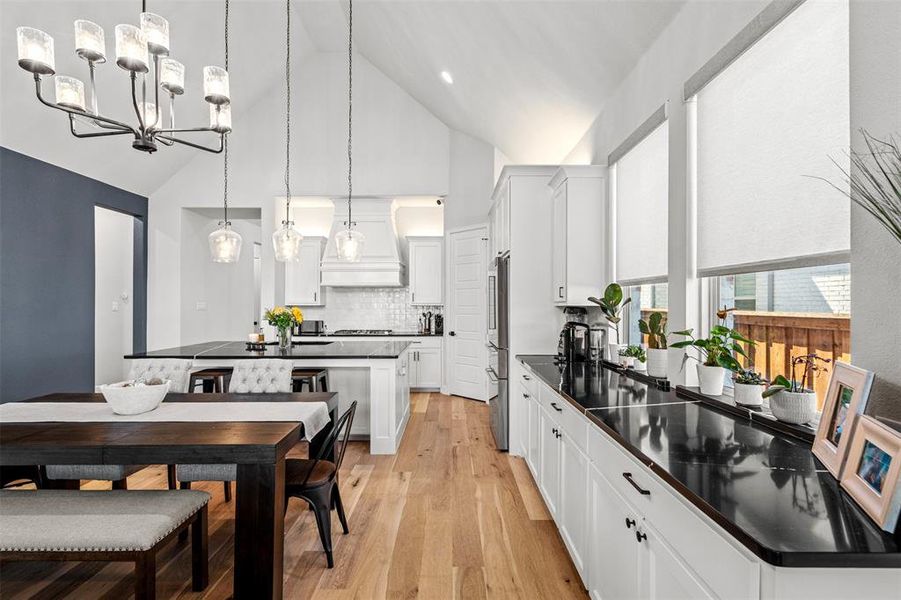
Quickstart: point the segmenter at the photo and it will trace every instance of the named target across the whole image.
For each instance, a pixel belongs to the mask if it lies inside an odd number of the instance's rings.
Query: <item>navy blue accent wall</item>
[[[7,149],[0,147],[0,402],[14,401],[56,391],[92,391],[94,383],[94,206],[98,205],[135,216],[133,313],[134,317],[134,351],[146,351],[147,198],[114,187]]]

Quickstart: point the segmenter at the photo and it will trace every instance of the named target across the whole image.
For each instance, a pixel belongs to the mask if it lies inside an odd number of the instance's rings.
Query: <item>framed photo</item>
[[[824,464],[834,477],[839,478],[851,439],[851,434],[857,415],[864,414],[873,378],[873,373],[842,362],[835,362],[824,403],[823,413],[819,423],[813,446],[813,452]]]
[[[841,485],[867,514],[884,530],[892,533],[896,530],[901,509],[901,486],[898,481],[901,470],[901,433],[896,431],[868,416],[860,416],[854,429],[846,463],[842,473]]]

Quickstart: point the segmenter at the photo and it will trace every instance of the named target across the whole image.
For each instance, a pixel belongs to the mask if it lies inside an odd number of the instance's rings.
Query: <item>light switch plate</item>
[[[118,312],[120,308],[120,305],[118,301],[113,301],[112,304],[112,311],[114,312]]]
[[[199,311],[206,311],[207,309],[207,303],[205,302],[197,302],[196,305],[196,310]]]

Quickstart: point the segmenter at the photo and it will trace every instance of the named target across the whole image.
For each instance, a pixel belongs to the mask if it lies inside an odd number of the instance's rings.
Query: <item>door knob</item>
[[[627,529],[628,529],[636,525],[636,521],[633,519],[627,517],[625,518],[625,522]]]

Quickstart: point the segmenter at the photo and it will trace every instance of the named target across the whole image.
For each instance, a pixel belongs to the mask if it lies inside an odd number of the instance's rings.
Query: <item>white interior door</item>
[[[486,342],[487,322],[487,279],[485,275],[487,231],[484,226],[448,232],[448,269],[449,273],[448,298],[448,317],[445,327],[448,357],[448,389],[451,394],[480,400],[487,401],[487,376],[485,370],[488,362]]]
[[[134,216],[95,206],[95,353],[95,384],[105,384],[120,381],[127,375],[127,366],[123,356],[133,351],[133,276]]]

